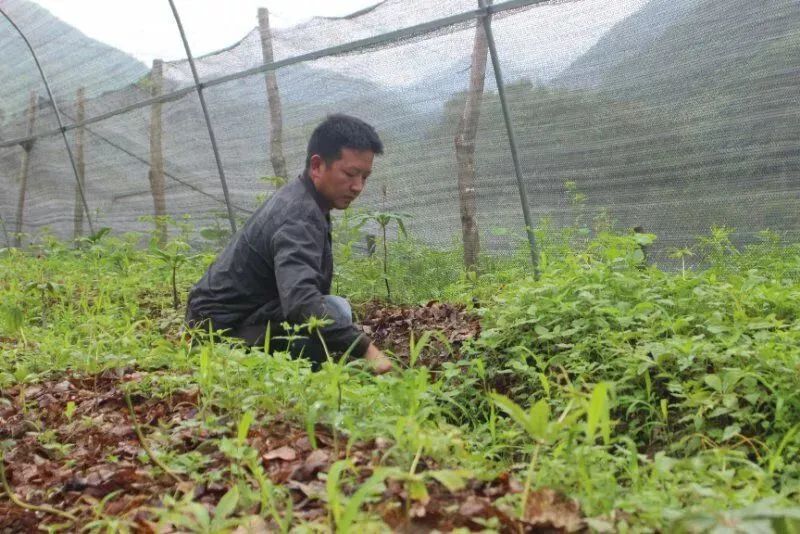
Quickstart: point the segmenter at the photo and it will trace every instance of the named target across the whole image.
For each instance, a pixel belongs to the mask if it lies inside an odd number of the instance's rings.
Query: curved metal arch
[[[203,86],[200,81],[196,68],[193,56],[190,49],[179,14],[173,0],[168,0],[176,22],[184,47],[192,73],[207,127],[222,187],[230,224],[233,233],[236,233],[237,229],[233,213],[226,180],[214,132],[212,127],[207,105],[205,99],[203,91]]]
[[[19,34],[25,43],[31,53],[46,89],[52,106],[54,110],[56,118],[71,164],[82,203],[91,234],[95,233],[94,228],[88,206],[85,196],[83,184],[81,182],[73,154],[65,133],[66,129],[63,124],[60,112],[51,90],[50,85],[40,63],[37,55],[34,49],[24,33],[3,8],[0,6],[0,12]]]

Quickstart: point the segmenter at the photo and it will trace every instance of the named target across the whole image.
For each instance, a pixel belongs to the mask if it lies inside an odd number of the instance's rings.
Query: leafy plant
[[[375,380],[359,363],[331,358],[319,371],[268,346],[246,349],[193,334],[189,340],[154,315],[173,305],[175,292],[152,290],[153,282],[175,273],[169,260],[136,247],[141,237],[107,235],[76,250],[49,237],[37,239],[30,250],[0,253],[0,302],[5,310],[0,345],[0,409],[23,436],[0,443],[11,460],[29,443],[63,470],[82,467],[76,435],[103,433],[106,426],[85,396],[124,374],[125,390],[148,403],[164,398],[167,418],[138,407],[128,419],[142,447],[156,450],[136,467],[163,483],[172,471],[174,487],[188,490],[182,498],[168,491],[148,514],[165,529],[200,532],[248,528],[254,512],[267,520],[265,530],[388,529],[370,511],[370,503],[388,494],[401,498],[409,521],[426,506],[442,504],[439,484],[461,497],[483,487],[484,495],[521,486],[519,493],[492,496],[493,506],[519,505],[526,514],[539,488],[550,488],[578,500],[588,527],[601,531],[699,531],[733,529],[791,532],[798,493],[800,386],[800,246],[770,234],[751,246],[736,246],[733,232],[716,232],[690,248],[700,261],[670,270],[643,264],[641,250],[653,236],[617,234],[595,225],[592,236],[540,226],[536,233],[542,248],[542,274],[538,281],[529,272],[524,241],[512,257],[483,257],[480,278],[464,273],[458,245],[440,251],[407,235],[386,248],[390,269],[340,242],[360,239],[351,213],[337,221],[337,285],[358,306],[382,290],[389,273],[393,301],[416,304],[436,298],[465,306],[481,320],[480,338],[450,345],[438,334],[428,333],[393,346],[399,371]],[[110,516],[111,507],[83,498],[68,512],[44,507],[51,494],[35,493],[42,505],[28,503],[20,485],[8,504],[70,521],[70,529],[124,530],[132,515]],[[342,462],[302,487],[327,503],[328,517],[307,523],[306,502],[292,502],[298,488],[271,479],[278,468],[285,473],[305,461],[306,445]],[[197,279],[211,258],[178,248],[184,256],[176,275]],[[263,447],[282,446],[284,437],[298,459],[265,462]],[[218,506],[199,502],[187,488],[193,485],[217,497],[228,492]],[[449,351],[450,358],[429,368],[425,357],[432,349]],[[68,391],[40,391],[41,382],[59,383],[69,374]],[[97,461],[124,463],[123,451],[103,450]],[[15,487],[19,479],[16,464],[1,464]],[[185,222],[178,242],[190,243]],[[289,332],[289,337],[308,334],[308,326]],[[34,319],[45,306],[46,324]],[[311,321],[311,336],[325,321]],[[477,516],[487,529],[501,527]]]
[[[36,292],[39,294],[41,309],[41,323],[44,324],[46,322],[50,305],[50,299],[58,294],[62,289],[62,285],[49,280],[42,280],[38,281],[33,281],[29,282],[25,285],[25,289],[30,292]],[[15,324],[17,323],[17,315],[12,308],[12,319]]]
[[[171,281],[173,305],[174,309],[179,309],[180,305],[176,280],[178,268],[189,260],[191,256],[187,252],[190,248],[188,244],[182,241],[176,240],[171,240],[164,249],[151,248],[150,252],[153,257],[170,268],[171,274]]]
[[[192,494],[187,494],[180,500],[176,500],[167,494],[164,499],[165,510],[156,510],[161,525],[168,525],[199,534],[211,534],[232,529],[240,524],[241,520],[233,516],[239,501],[239,490],[235,485],[222,497],[212,513],[202,504],[192,500]]]
[[[367,501],[380,493],[384,487],[384,480],[391,474],[391,470],[381,469],[376,470],[366,481],[362,483],[350,497],[346,497],[341,491],[341,487],[346,469],[351,468],[352,464],[347,460],[340,460],[332,465],[327,476],[326,490],[328,509],[331,516],[332,522],[338,532],[349,532],[354,527],[361,508]]]
[[[383,279],[385,284],[387,295],[387,300],[391,302],[391,292],[389,282],[389,269],[387,229],[394,221],[402,235],[407,235],[404,221],[408,218],[407,214],[388,212],[370,212],[357,216],[355,220],[358,226],[371,222],[376,223],[380,228],[382,235],[383,259]]]

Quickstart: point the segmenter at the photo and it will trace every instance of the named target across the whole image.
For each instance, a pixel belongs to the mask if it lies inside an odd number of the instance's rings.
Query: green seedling
[[[185,494],[181,500],[176,500],[170,496],[164,497],[164,510],[156,510],[160,520],[159,524],[168,525],[190,532],[201,534],[212,534],[220,532],[226,532],[232,530],[240,524],[240,520],[233,516],[239,502],[239,490],[235,485],[222,497],[212,513],[203,505],[192,500],[191,493]]]
[[[151,255],[160,262],[169,267],[171,274],[170,278],[172,291],[173,305],[174,309],[179,309],[180,305],[180,301],[178,296],[177,279],[177,272],[179,267],[189,261],[191,256],[186,253],[189,249],[189,245],[183,241],[173,240],[163,249],[159,249],[155,248],[151,249]]]
[[[341,490],[344,472],[353,467],[349,460],[341,460],[334,463],[329,470],[326,483],[327,502],[330,520],[337,532],[350,532],[356,524],[362,506],[372,498],[378,495],[383,489],[385,479],[391,474],[391,470],[377,469],[350,497],[346,497]]]
[[[45,323],[48,315],[48,311],[50,307],[50,299],[58,294],[61,290],[63,286],[51,281],[41,281],[37,282],[28,282],[25,286],[26,291],[31,292],[35,292],[39,294],[41,305],[41,324]]]
[[[681,275],[685,280],[686,274],[686,258],[694,256],[694,252],[688,247],[687,247],[673,249],[671,253],[670,251],[669,257],[675,259],[680,259],[681,263]]]
[[[64,414],[68,421],[71,421],[76,409],[76,405],[74,401],[68,401],[65,407]]]
[[[356,216],[355,220],[357,228],[371,221],[377,223],[381,230],[382,236],[383,258],[383,279],[385,284],[387,295],[387,301],[391,301],[391,291],[389,283],[389,267],[388,250],[387,229],[393,221],[395,222],[401,234],[407,236],[405,225],[405,220],[409,217],[407,214],[387,212],[372,212]]]

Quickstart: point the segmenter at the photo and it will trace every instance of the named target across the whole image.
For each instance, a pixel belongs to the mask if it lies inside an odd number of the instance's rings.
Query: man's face
[[[367,178],[371,173],[374,156],[373,152],[369,150],[357,150],[342,148],[340,159],[333,161],[329,166],[320,155],[311,155],[309,174],[318,192],[327,199],[333,208],[340,209],[345,209],[359,196],[365,185]]]

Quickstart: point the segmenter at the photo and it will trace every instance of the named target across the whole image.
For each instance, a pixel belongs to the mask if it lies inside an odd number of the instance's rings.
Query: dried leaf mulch
[[[440,332],[447,342],[443,343],[438,337],[434,336],[428,349],[422,352],[418,363],[437,369],[443,362],[457,360],[462,346],[468,340],[478,339],[481,331],[480,319],[476,314],[467,310],[465,306],[432,301],[423,306],[396,306],[374,301],[363,305],[359,320],[362,329],[379,347],[390,350],[402,360],[408,361],[410,349],[410,339],[412,331],[416,342],[427,331]]]
[[[116,369],[94,376],[67,375],[38,385],[16,386],[0,392],[0,441],[7,443],[3,466],[9,486],[23,503],[48,506],[73,514],[78,520],[67,529],[74,532],[101,515],[126,519],[136,532],[156,532],[154,512],[168,495],[190,495],[212,513],[231,485],[231,460],[218,448],[219,438],[235,434],[235,420],[226,428],[204,426],[196,388],[175,392],[166,399],[132,395],[136,419],[156,456],[195,453],[201,464],[194,472],[174,470],[179,482],[150,463],[134,430],[125,399],[125,387],[166,371],[145,372],[132,369]],[[403,482],[388,480],[382,496],[367,507],[396,532],[448,531],[458,528],[481,531],[487,524],[503,532],[574,532],[586,529],[577,503],[546,488],[532,493],[521,519],[502,499],[505,495],[522,491],[515,478],[503,474],[492,481],[468,480],[462,487],[448,489],[438,482],[428,481],[426,495],[412,497]],[[325,474],[333,463],[347,455],[355,467],[355,479],[344,488],[349,495],[380,466],[390,443],[382,439],[348,444],[340,437],[338,442],[326,428],[317,427],[312,441],[300,424],[277,417],[257,421],[251,429],[246,442],[258,452],[264,471],[273,482],[289,489],[295,521],[326,521],[328,514],[325,505]],[[0,532],[36,532],[42,524],[63,523],[64,519],[45,512],[27,510],[14,503],[4,493],[0,498]],[[272,532],[277,527],[270,519],[257,517],[257,507],[239,512],[245,525],[235,532]],[[434,461],[423,457],[418,464],[418,471],[441,468]]]

